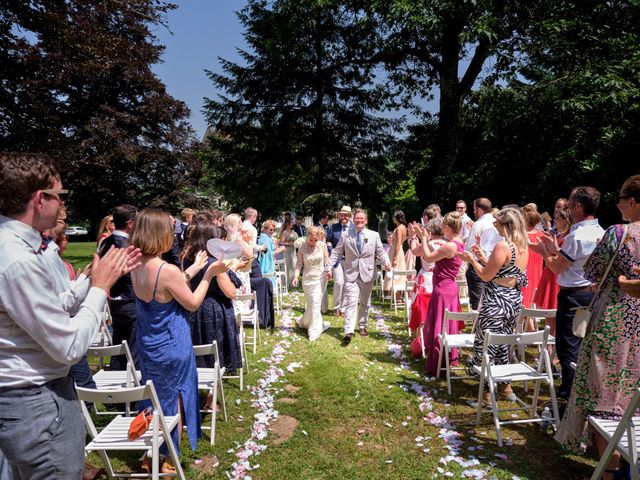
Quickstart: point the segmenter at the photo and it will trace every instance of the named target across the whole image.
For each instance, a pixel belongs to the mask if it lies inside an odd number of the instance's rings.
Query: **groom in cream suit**
[[[355,209],[354,227],[349,230],[348,235],[342,235],[329,260],[327,270],[327,276],[331,276],[330,266],[334,265],[340,256],[344,255],[344,272],[345,280],[343,292],[343,303],[345,322],[345,336],[342,341],[345,346],[350,344],[355,328],[357,318],[358,320],[360,335],[367,336],[366,328],[371,292],[375,276],[375,264],[376,258],[385,265],[387,271],[391,270],[390,261],[384,249],[378,233],[365,228],[367,221],[367,213],[361,209]]]

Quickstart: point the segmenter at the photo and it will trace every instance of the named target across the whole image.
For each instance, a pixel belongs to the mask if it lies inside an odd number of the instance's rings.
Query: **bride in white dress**
[[[328,322],[323,322],[321,311],[321,306],[323,294],[323,284],[322,280],[325,274],[325,266],[328,262],[328,252],[326,244],[320,240],[322,236],[322,227],[310,227],[307,232],[307,239],[305,244],[299,249],[296,262],[293,283],[294,289],[298,284],[298,278],[304,266],[302,284],[306,302],[305,314],[298,321],[299,326],[308,330],[309,341],[315,341],[330,326]]]

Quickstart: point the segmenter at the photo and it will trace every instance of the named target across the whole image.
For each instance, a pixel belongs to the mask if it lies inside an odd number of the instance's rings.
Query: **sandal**
[[[160,473],[169,474],[175,474],[176,470],[175,466],[168,461],[169,460],[164,460],[160,465]],[[152,463],[151,458],[146,457],[143,461],[139,468],[139,473],[144,473],[150,475],[152,472]]]

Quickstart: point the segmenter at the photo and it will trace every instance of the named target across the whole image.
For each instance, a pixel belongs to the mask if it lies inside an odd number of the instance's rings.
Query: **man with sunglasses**
[[[108,291],[118,278],[138,266],[139,253],[131,249],[113,250],[100,260],[95,256],[91,268],[92,286],[75,316],[66,312],[56,294],[47,262],[44,258],[41,232],[55,226],[59,209],[68,193],[63,187],[58,173],[49,157],[41,154],[0,153],[0,449],[10,466],[14,478],[81,478],[83,472],[85,430],[78,406],[73,382],[69,375],[69,368],[83,357],[97,331]]]

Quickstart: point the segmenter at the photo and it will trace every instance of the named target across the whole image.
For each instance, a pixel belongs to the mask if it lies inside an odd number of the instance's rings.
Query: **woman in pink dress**
[[[423,343],[425,348],[426,360],[425,367],[427,375],[436,375],[440,344],[438,337],[442,330],[442,324],[445,310],[456,312],[461,311],[458,295],[457,285],[455,280],[462,261],[456,254],[465,250],[460,235],[462,226],[461,215],[456,212],[451,212],[444,216],[443,232],[448,242],[432,252],[429,247],[430,234],[424,227],[416,226],[420,236],[423,247],[423,253],[422,258],[428,262],[435,262],[435,267],[433,273],[433,290],[427,312],[427,317],[423,332]],[[458,333],[458,323],[454,321],[447,325],[448,333]],[[453,363],[457,361],[457,351],[452,349],[451,354]]]
[[[528,285],[522,289],[523,299],[522,307],[527,308],[532,306],[533,299],[541,278],[543,267],[543,260],[541,255],[537,253],[531,248],[529,248],[529,254],[526,272]],[[527,235],[529,244],[534,244],[538,243],[543,233],[535,228],[540,223],[541,217],[535,203],[529,203],[522,208],[522,212],[527,230]],[[527,330],[532,332],[533,328],[533,321],[530,321]]]
[[[537,290],[533,300],[537,308],[544,309],[557,309],[557,297],[559,288],[557,282],[557,276],[545,265],[543,269]],[[555,210],[554,221],[556,226],[558,246],[561,246],[573,222],[569,210],[564,208]],[[550,326],[550,335],[555,336],[556,332],[555,318],[547,318],[544,324]],[[540,249],[538,242],[533,243],[530,239],[529,250],[537,253]]]

